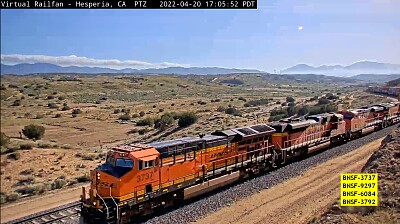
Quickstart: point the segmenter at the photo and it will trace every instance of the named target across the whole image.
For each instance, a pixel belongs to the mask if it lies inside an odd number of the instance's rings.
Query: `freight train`
[[[147,144],[127,144],[111,148],[108,152],[105,163],[91,171],[91,183],[88,193],[83,186],[81,198],[81,217],[85,223],[130,223],[157,210],[176,205],[187,199],[192,198],[247,177],[251,175],[270,170],[283,165],[291,159],[296,159],[338,143],[351,140],[391,125],[400,122],[400,102],[395,102],[376,105],[355,109],[309,116],[303,119],[290,119],[268,124],[260,124],[215,132],[211,134],[197,137],[187,137],[166,141]]]
[[[396,97],[400,96],[400,87],[396,87],[382,86],[375,86],[371,87],[368,87],[367,91],[373,93],[375,93],[387,95],[391,96]]]

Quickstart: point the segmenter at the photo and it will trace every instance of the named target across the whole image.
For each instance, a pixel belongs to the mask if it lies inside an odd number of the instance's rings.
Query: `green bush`
[[[240,100],[244,102],[248,101],[245,99],[246,98],[240,97],[237,99]]]
[[[60,96],[59,95],[58,100],[65,100],[65,97],[64,96]]]
[[[21,105],[21,101],[20,100],[16,100],[10,105],[13,106],[20,106]]]
[[[178,118],[179,119],[178,122],[179,127],[187,127],[196,122],[197,122],[198,118],[198,116],[191,112],[187,112],[180,114]]]
[[[249,101],[243,105],[245,106],[243,107],[250,107],[255,106],[266,105],[270,102],[266,99],[260,99],[258,100],[253,100]]]
[[[52,109],[58,109],[58,105],[55,103],[48,103],[48,107]]]
[[[83,112],[78,108],[74,109],[73,108],[72,114],[80,114]]]
[[[6,196],[6,201],[10,202],[15,201],[19,198],[19,194],[17,193],[12,193]]]
[[[65,144],[61,145],[61,148],[64,149],[72,149],[72,147],[71,146],[67,144]]]
[[[47,98],[47,99],[51,100],[49,99],[53,99],[56,98],[52,95],[49,95]]]
[[[174,120],[173,116],[171,114],[167,113],[167,114],[162,115],[160,119],[158,119],[155,123],[155,128],[162,130],[165,130],[173,124]]]
[[[318,105],[330,104],[328,103],[330,103],[330,100],[324,97],[320,98],[318,101]]]
[[[124,114],[120,116],[119,119],[120,120],[125,121],[129,121],[131,118],[132,117],[128,114]]]
[[[64,105],[62,109],[62,111],[66,111],[71,109],[70,108],[68,105]]]
[[[67,181],[63,178],[58,178],[51,184],[51,188],[54,189],[61,189],[63,187],[67,185]]]
[[[120,109],[114,109],[114,112],[112,113],[117,114],[121,112]]]
[[[225,111],[225,113],[228,114],[235,116],[241,116],[241,112],[235,108],[231,107],[227,108]]]
[[[56,114],[54,118],[61,118],[63,116],[60,114]]]
[[[90,181],[90,176],[86,175],[83,175],[76,178],[76,179],[79,183],[86,182]]]
[[[5,136],[7,135],[3,132],[1,132],[0,145],[1,146],[7,146],[10,142],[10,140],[8,136]]]
[[[218,112],[225,112],[226,108],[223,106],[219,106],[217,109]]]
[[[145,116],[145,112],[143,111],[142,110],[139,114],[140,118],[141,117]]]
[[[286,101],[287,103],[294,102],[295,102],[295,99],[292,97],[286,97]]]
[[[147,118],[140,120],[135,124],[138,126],[153,126],[154,124],[154,120],[151,118]]]
[[[28,150],[33,149],[33,145],[29,143],[22,143],[24,144],[20,144],[20,149],[23,150]]]
[[[45,130],[46,129],[42,126],[31,124],[26,126],[25,126],[23,130],[22,128],[22,132],[27,138],[32,139],[36,139],[36,140],[40,139],[44,136]]]

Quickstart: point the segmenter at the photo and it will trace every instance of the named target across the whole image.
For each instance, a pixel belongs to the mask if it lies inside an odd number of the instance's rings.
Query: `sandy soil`
[[[65,189],[54,191],[52,194],[46,195],[42,197],[38,197],[4,206],[1,207],[1,223],[4,223],[33,214],[50,209],[58,207],[62,205],[74,202],[79,200],[82,191],[80,187],[84,186],[88,187],[88,185],[82,185],[69,189]]]
[[[378,149],[382,138],[368,144],[352,152],[324,163],[307,171],[301,176],[289,180],[270,189],[264,190],[252,196],[237,202],[230,206],[222,209],[196,222],[197,223],[255,223],[306,223],[314,217],[326,210],[339,195],[339,191],[340,173],[360,172],[362,168],[372,153]]]

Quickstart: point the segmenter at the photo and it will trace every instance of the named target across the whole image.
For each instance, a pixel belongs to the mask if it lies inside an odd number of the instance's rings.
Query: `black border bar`
[[[257,9],[257,0],[1,0],[1,9]]]

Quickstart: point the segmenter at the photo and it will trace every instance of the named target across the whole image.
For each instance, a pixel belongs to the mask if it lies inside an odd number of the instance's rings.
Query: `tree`
[[[330,102],[330,100],[324,97],[322,99],[321,97],[318,101],[318,105],[320,105],[329,104]]]
[[[121,115],[119,118],[119,120],[125,121],[129,121],[131,118],[131,116],[130,115],[126,113],[126,114]]]
[[[187,112],[180,114],[178,120],[179,118],[178,123],[179,127],[187,127],[196,122],[197,122],[198,118],[198,116],[191,112]]]
[[[45,130],[45,128],[43,126],[31,124],[26,126],[25,126],[23,130],[22,128],[22,132],[27,138],[32,139],[36,139],[36,140],[40,139],[44,136]]]

